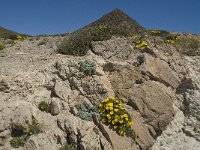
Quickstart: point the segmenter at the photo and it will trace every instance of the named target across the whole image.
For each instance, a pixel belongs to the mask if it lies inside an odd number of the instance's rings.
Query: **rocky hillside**
[[[68,51],[67,55],[59,54],[58,50],[63,43],[68,44],[71,35],[61,36],[29,37],[22,39],[17,39],[15,43],[10,43],[10,39],[0,39],[5,46],[0,52],[0,149],[5,150],[19,149],[20,150],[90,150],[162,150],[180,150],[187,149],[196,150],[200,149],[200,67],[200,36],[184,33],[171,33],[158,30],[144,30],[143,33],[135,32],[131,35],[124,36],[112,35],[110,39],[98,41],[91,40],[86,52],[84,53],[72,53],[70,45],[64,47],[64,51]],[[100,103],[108,98],[116,98],[133,122],[130,130],[131,136],[120,134],[109,122],[105,123],[101,118],[104,114],[100,111]],[[115,123],[117,128],[124,122]],[[105,116],[107,117],[114,115],[117,111]],[[78,49],[81,45],[78,40]]]

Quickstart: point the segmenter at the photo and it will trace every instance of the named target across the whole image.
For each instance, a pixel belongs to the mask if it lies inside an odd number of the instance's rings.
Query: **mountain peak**
[[[106,14],[94,22],[86,26],[79,30],[77,31],[82,31],[87,30],[93,28],[97,28],[102,25],[105,25],[111,28],[116,28],[126,30],[135,33],[137,33],[144,30],[144,28],[133,19],[129,16],[119,9],[118,8]],[[77,32],[76,30],[75,32]]]

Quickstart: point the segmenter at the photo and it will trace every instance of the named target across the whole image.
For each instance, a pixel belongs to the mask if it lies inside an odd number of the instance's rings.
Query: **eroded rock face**
[[[127,103],[134,109],[139,111],[141,115],[147,123],[146,125],[153,127],[151,132],[155,132],[155,134],[151,136],[155,137],[159,135],[171,121],[173,118],[174,113],[173,106],[173,102],[176,98],[175,99],[175,94],[172,90],[161,83],[153,81],[146,81],[145,76],[143,76],[141,72],[137,68],[135,69],[131,66],[127,66],[123,68],[122,68],[117,72],[112,72],[110,76],[111,80],[111,84],[112,84],[116,93],[116,96],[120,99],[127,99]],[[144,137],[144,133],[140,132],[138,136],[140,136],[140,134]],[[147,140],[148,139],[143,139],[144,144]],[[137,120],[135,120],[135,122],[140,122]]]
[[[124,38],[117,38],[113,39],[106,41],[93,42],[92,45],[92,49],[94,53],[98,55],[103,56],[103,58],[111,60],[127,60],[136,56],[138,52],[137,50],[133,48],[131,41]]]
[[[200,149],[200,144],[199,140],[200,134],[199,127],[200,129],[199,118],[199,101],[200,97],[199,90],[200,85],[199,78],[200,80],[199,71],[199,64],[200,60],[199,57],[186,57],[186,65],[188,69],[189,73],[179,86],[176,91],[179,98],[181,104],[178,104],[178,106],[181,105],[179,110],[177,107],[177,112],[174,119],[163,133],[158,139],[152,148],[152,150],[167,149],[173,149],[171,150],[178,149],[196,149],[194,150]]]
[[[144,63],[142,64],[141,68],[144,73],[149,75],[150,77],[151,78],[164,84],[167,86],[171,86],[176,89],[179,84],[179,79],[176,74],[169,66],[166,62],[157,58],[155,58],[148,54],[144,54],[142,57]]]

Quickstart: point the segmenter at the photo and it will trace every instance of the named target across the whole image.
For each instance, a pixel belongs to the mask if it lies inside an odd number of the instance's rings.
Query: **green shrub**
[[[5,44],[0,42],[0,50],[4,50],[2,49],[6,48]]]
[[[0,35],[2,36],[1,37],[5,39],[17,40],[17,34],[11,33],[4,33]]]
[[[96,108],[88,106],[89,105],[82,105],[84,104],[76,106],[78,111],[77,116],[84,120],[91,121],[93,120],[92,116],[94,112],[97,112]]]
[[[107,98],[104,100],[102,100],[98,106],[99,111],[101,118],[102,123],[106,124],[107,125],[112,129],[118,133],[119,135],[124,136],[124,135],[128,136],[133,137],[133,132],[131,128],[131,127],[133,124],[130,114],[127,112],[122,104],[120,104],[119,100],[112,98]]]
[[[171,44],[175,44],[178,38],[177,39],[177,35],[171,34],[169,34],[169,35],[165,37],[164,42],[165,40],[165,43]]]
[[[43,45],[47,42],[44,41],[42,41],[37,44],[38,46]]]
[[[87,60],[79,63],[80,65],[80,71],[81,71],[86,75],[93,75],[96,71],[96,64],[93,62]]]
[[[78,56],[82,56],[87,54],[88,49],[90,48],[91,40],[87,35],[76,35],[78,36],[73,36],[68,39],[69,40],[63,41],[63,42],[58,48],[58,52],[62,54]]]
[[[135,48],[150,48],[149,44],[145,41],[141,40],[140,39],[137,43],[136,41]]]
[[[173,34],[169,34],[171,33],[163,30],[147,30],[146,33],[151,36],[158,36],[162,38],[160,39],[163,39],[165,43],[171,44],[175,44],[177,39],[177,35]]]
[[[146,33],[151,36],[158,36],[164,39],[166,37],[170,34],[169,32],[162,30],[147,30]]]
[[[6,40],[8,39],[13,40],[26,40],[27,38],[27,36],[14,33],[2,33],[1,36],[3,38]]]
[[[105,25],[103,25],[99,26],[99,27],[92,30],[91,30],[89,34],[93,42],[94,41],[103,41],[111,39],[112,36],[120,36],[118,37],[126,36],[124,37],[128,36],[131,36],[131,32],[130,31],[123,28],[113,28],[112,26],[112,28]]]
[[[89,36],[91,37],[92,41],[100,41],[109,40],[111,38],[112,34],[112,33],[111,29],[106,26],[101,26],[98,28],[94,29],[89,32]]]
[[[10,142],[10,145],[14,148],[16,148],[23,147],[26,141],[27,140],[23,137],[13,137]]]
[[[58,149],[61,150],[76,150],[77,149],[76,145],[72,144],[69,144],[65,145]]]
[[[49,111],[49,104],[47,102],[43,101],[41,102],[40,102],[38,106],[39,110],[47,112]]]
[[[179,52],[183,54],[190,55],[188,56],[193,56],[200,55],[200,41],[194,38],[190,37],[181,37],[183,38],[179,38],[176,43],[176,46]]]
[[[39,124],[35,118],[33,117],[32,116],[32,120],[31,125],[29,122],[25,122],[28,124],[28,127],[25,132],[23,131],[22,130],[22,134],[16,136],[18,137],[13,137],[10,142],[10,145],[15,148],[20,148],[18,147],[24,146],[25,143],[28,138],[32,135],[37,134],[42,132],[41,128]]]
[[[28,126],[28,128],[26,132],[27,135],[30,136],[36,134],[43,132],[42,131],[41,127],[37,121],[33,116],[32,119],[32,123],[31,124],[27,122]]]

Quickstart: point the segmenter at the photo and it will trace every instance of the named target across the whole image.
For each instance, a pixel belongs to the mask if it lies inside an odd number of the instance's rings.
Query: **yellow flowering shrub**
[[[136,48],[150,48],[150,47],[146,41],[145,41],[139,40],[141,41],[136,42],[135,47]]]
[[[22,41],[27,39],[27,37],[23,35],[18,35],[16,36],[17,40],[22,40]]]
[[[165,42],[165,43],[170,44],[175,44],[178,38],[177,39],[177,35],[170,34],[170,35],[166,37]]]
[[[5,44],[1,42],[0,43],[0,50],[4,50],[2,49],[6,48]]]
[[[12,44],[13,46],[17,44],[17,41],[13,41]]]
[[[101,122],[105,124],[110,126],[110,128],[111,128],[119,134],[119,135],[124,136],[124,135],[131,136],[133,135],[133,131],[132,131],[131,127],[133,124],[130,114],[127,112],[122,104],[120,104],[119,100],[118,100],[114,98],[106,98],[99,103],[98,108],[101,118]]]
[[[166,40],[165,43],[171,44],[175,44],[176,43],[175,40],[169,39],[170,40]]]

